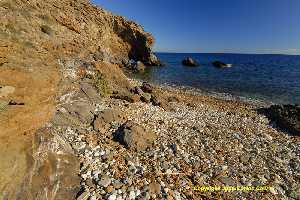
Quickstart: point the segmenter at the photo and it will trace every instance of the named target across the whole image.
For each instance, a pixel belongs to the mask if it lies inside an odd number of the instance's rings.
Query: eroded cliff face
[[[79,181],[78,177],[79,163],[64,135],[68,126],[78,119],[71,119],[72,123],[53,127],[60,118],[59,111],[61,105],[68,103],[66,95],[76,91],[81,93],[92,108],[94,104],[89,81],[81,81],[82,73],[93,72],[97,69],[106,75],[112,91],[128,90],[130,85],[119,67],[131,59],[138,60],[150,65],[153,64],[153,54],[151,50],[154,41],[152,36],[135,23],[114,15],[98,7],[91,5],[89,1],[81,0],[67,0],[63,1],[49,0],[0,0],[0,7],[0,146],[0,199],[74,199],[79,189]],[[79,120],[80,127],[85,131],[84,122]],[[4,88],[14,88],[9,91]],[[79,111],[85,113],[85,109]]]
[[[68,56],[76,54],[95,54],[96,58],[117,63],[121,63],[131,58],[145,62],[151,61],[151,48],[154,42],[153,38],[149,33],[145,32],[141,26],[120,16],[115,16],[101,8],[92,5],[87,1],[81,0],[73,1],[69,0],[65,1],[45,0],[46,1],[34,0],[25,1],[17,0],[9,0],[11,1],[1,0],[1,36],[6,39],[9,38],[16,42],[22,42],[29,47],[46,50],[57,56],[67,55]]]

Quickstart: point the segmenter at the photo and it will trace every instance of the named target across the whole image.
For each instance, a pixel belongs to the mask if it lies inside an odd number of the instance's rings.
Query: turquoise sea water
[[[175,53],[157,53],[157,56],[167,65],[163,67],[150,67],[144,74],[140,74],[135,77],[157,84],[164,84],[188,87],[199,89],[202,91],[217,93],[222,93],[269,102],[283,104],[300,104],[300,56],[282,55],[233,54],[217,54],[201,53],[197,54]],[[197,60],[202,65],[198,67],[190,67],[182,66],[181,61],[188,56]],[[215,60],[219,60],[233,65],[231,68],[223,69],[216,68],[210,64]]]

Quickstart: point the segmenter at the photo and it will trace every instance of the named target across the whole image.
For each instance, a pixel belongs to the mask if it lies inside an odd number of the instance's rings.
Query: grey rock
[[[81,89],[84,94],[93,102],[98,102],[101,98],[98,93],[96,89],[93,87],[91,83],[85,82],[83,82],[79,85],[81,85]]]
[[[100,181],[98,182],[100,186],[104,187],[108,187],[111,183],[111,178],[106,175],[102,176]]]
[[[115,180],[113,184],[114,188],[119,189],[123,186],[123,183],[118,180],[116,180],[116,182]]]
[[[78,118],[82,123],[86,124],[90,124],[92,121],[94,117],[94,113],[95,107],[88,102],[86,101],[76,101],[78,102],[74,102],[65,106],[65,109],[74,117]]]

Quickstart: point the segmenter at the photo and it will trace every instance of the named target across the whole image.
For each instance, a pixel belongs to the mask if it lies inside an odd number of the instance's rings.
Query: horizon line
[[[168,53],[172,54],[170,53],[179,54],[237,54],[254,55],[281,55],[296,56],[300,56],[300,54],[293,54],[277,53],[242,53],[226,52],[180,52],[164,51],[152,51],[155,53]]]

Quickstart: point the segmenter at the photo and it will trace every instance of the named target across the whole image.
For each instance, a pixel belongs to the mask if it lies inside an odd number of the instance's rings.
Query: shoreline
[[[270,101],[257,99],[252,98],[243,96],[233,95],[229,93],[224,93],[211,91],[193,87],[191,86],[179,86],[174,84],[162,83],[163,84],[157,83],[153,83],[151,82],[152,85],[158,88],[171,91],[174,90],[178,90],[190,95],[208,97],[212,97],[220,100],[227,101],[235,101],[251,105],[257,107],[266,107],[272,105],[276,104]],[[128,77],[128,79],[131,83],[140,85],[145,81],[143,80],[138,78],[134,78]]]

